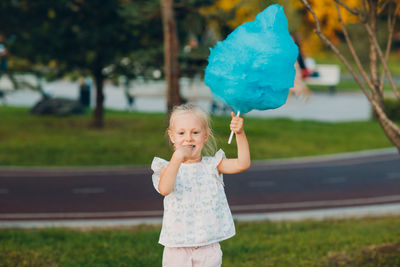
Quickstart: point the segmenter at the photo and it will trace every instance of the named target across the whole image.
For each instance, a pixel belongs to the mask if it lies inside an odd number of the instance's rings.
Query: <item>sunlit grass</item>
[[[166,114],[151,114],[107,111],[105,117],[105,128],[101,130],[90,128],[91,114],[66,117],[38,116],[29,115],[28,108],[5,107],[1,105],[0,110],[1,117],[0,132],[0,165],[7,166],[71,166],[104,165],[149,165],[155,155],[165,158],[171,157],[171,149],[165,136],[166,120]],[[249,140],[252,158],[257,160],[275,158],[282,158],[329,154],[380,148],[391,146],[378,124],[373,121],[360,122],[330,123],[306,121],[295,121],[287,119],[277,119],[245,118],[245,129]],[[213,117],[213,127],[219,145],[226,153],[229,158],[236,155],[236,144],[227,145],[227,140],[230,132],[229,127],[230,117]]]
[[[400,266],[400,217],[387,217],[385,218],[374,218],[320,221],[236,223],[237,235],[221,243],[223,254],[223,266],[243,267],[292,266],[306,267],[321,266]],[[161,226],[140,226],[133,227],[102,229],[83,229],[75,230],[59,228],[22,230],[18,229],[7,229],[0,230],[0,261],[2,266],[139,266],[147,267],[161,266],[162,251],[163,247],[157,243]]]

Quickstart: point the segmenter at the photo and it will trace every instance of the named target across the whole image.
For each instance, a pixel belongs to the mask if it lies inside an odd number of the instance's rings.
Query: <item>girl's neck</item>
[[[202,161],[202,156],[196,158],[185,160],[187,161],[185,161],[181,163],[187,164],[198,163]]]

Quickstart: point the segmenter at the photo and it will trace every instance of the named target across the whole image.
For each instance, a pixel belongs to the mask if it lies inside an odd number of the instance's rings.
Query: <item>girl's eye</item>
[[[184,134],[184,132],[180,132],[177,134],[182,135]]]
[[[192,132],[195,134],[196,134],[200,133],[197,131]]]

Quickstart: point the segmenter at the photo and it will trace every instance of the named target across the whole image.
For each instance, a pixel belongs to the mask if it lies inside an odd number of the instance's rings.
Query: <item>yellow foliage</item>
[[[245,22],[248,22],[254,20],[255,16],[265,8],[269,4],[264,0],[217,0],[214,5],[203,9],[202,12],[205,14],[214,14],[221,11],[230,12],[234,12],[234,17],[225,23],[233,29]]]
[[[235,27],[236,27],[244,23],[244,22],[248,22],[254,20],[254,13],[253,15],[249,7],[249,6],[243,5],[239,7],[236,9],[235,19],[230,21],[229,24],[230,26]]]
[[[49,9],[48,12],[48,16],[50,19],[54,19],[56,16],[56,11],[55,13],[54,9]]]
[[[284,6],[285,12],[288,17],[290,27],[296,30],[302,43],[303,51],[307,54],[311,55],[321,50],[323,46],[322,42],[313,31],[314,27],[314,19],[309,11],[307,11],[300,0],[279,0],[275,2]],[[217,14],[217,12],[233,12],[233,18],[224,22],[233,29],[245,22],[252,21],[256,15],[272,2],[271,1],[261,0],[216,0],[215,4],[201,11],[206,14]],[[338,44],[339,40],[336,33],[341,32],[336,6],[334,0],[309,0],[309,1],[321,24],[322,32],[333,42]],[[352,14],[342,7],[339,7],[344,24],[358,23],[358,17]],[[350,7],[362,10],[362,0],[343,0],[344,3]],[[217,22],[211,22],[210,24],[218,27]],[[294,16],[302,17],[296,21]],[[397,13],[400,15],[400,8]],[[378,0],[380,2],[385,0]]]
[[[331,37],[334,37],[336,31],[340,30],[340,26],[337,11],[334,0],[312,0],[311,3],[316,15],[319,19],[322,24],[321,26],[326,34]],[[358,22],[358,18],[346,10],[342,7],[339,7],[340,9],[342,19],[345,24]],[[346,4],[351,8],[360,7],[362,0],[345,0]],[[307,15],[307,19],[313,21],[312,15],[308,11]]]
[[[240,3],[240,0],[218,0],[214,6],[220,9],[224,9],[222,10],[228,11],[230,10]]]
[[[338,43],[339,41],[336,33],[341,31],[341,27],[338,18],[337,8],[334,0],[308,0],[320,22],[322,31],[333,43]],[[317,36],[312,29],[314,29],[314,19],[311,13],[307,11],[304,16],[302,25],[299,26],[298,30],[302,36],[302,47],[305,54],[311,55],[316,53],[316,51],[321,51],[323,45],[321,40]],[[342,19],[345,25],[358,22],[358,18],[342,7],[339,7]],[[360,8],[362,4],[362,0],[345,0],[345,4],[352,8]],[[306,10],[300,0],[293,0],[291,1],[298,10]]]
[[[202,12],[206,14],[214,13],[221,10],[226,11],[230,11],[240,3],[240,0],[217,0],[214,5],[212,5],[202,9]]]
[[[58,65],[56,60],[52,59],[54,60],[51,60],[48,64],[49,67],[54,68]]]

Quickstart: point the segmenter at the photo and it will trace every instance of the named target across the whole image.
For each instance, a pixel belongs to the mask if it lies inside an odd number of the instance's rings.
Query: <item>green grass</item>
[[[0,134],[0,166],[66,166],[149,165],[155,155],[168,159],[171,154],[171,149],[165,136],[166,120],[165,114],[147,114],[107,111],[105,118],[105,129],[97,130],[90,127],[91,115],[65,117],[35,116],[29,115],[27,108],[6,107],[2,106],[0,110],[1,117]],[[245,118],[245,127],[250,145],[252,160],[319,155],[382,148],[391,146],[378,124],[372,121],[362,122],[332,123],[305,121],[294,121],[287,119],[271,119]],[[213,125],[219,146],[224,149],[228,157],[236,156],[236,144],[227,145],[227,141],[229,134],[230,117],[213,117]]]
[[[223,266],[245,267],[288,266],[310,267],[319,266],[400,266],[400,217],[385,217],[383,218],[373,218],[338,220],[290,222],[280,222],[274,223],[268,222],[236,223],[237,235],[232,238],[221,243],[223,254]],[[59,228],[22,230],[18,229],[0,230],[0,266],[138,266],[148,267],[161,265],[163,247],[157,244],[160,230],[160,226],[141,226],[137,227],[101,229],[71,229]]]

